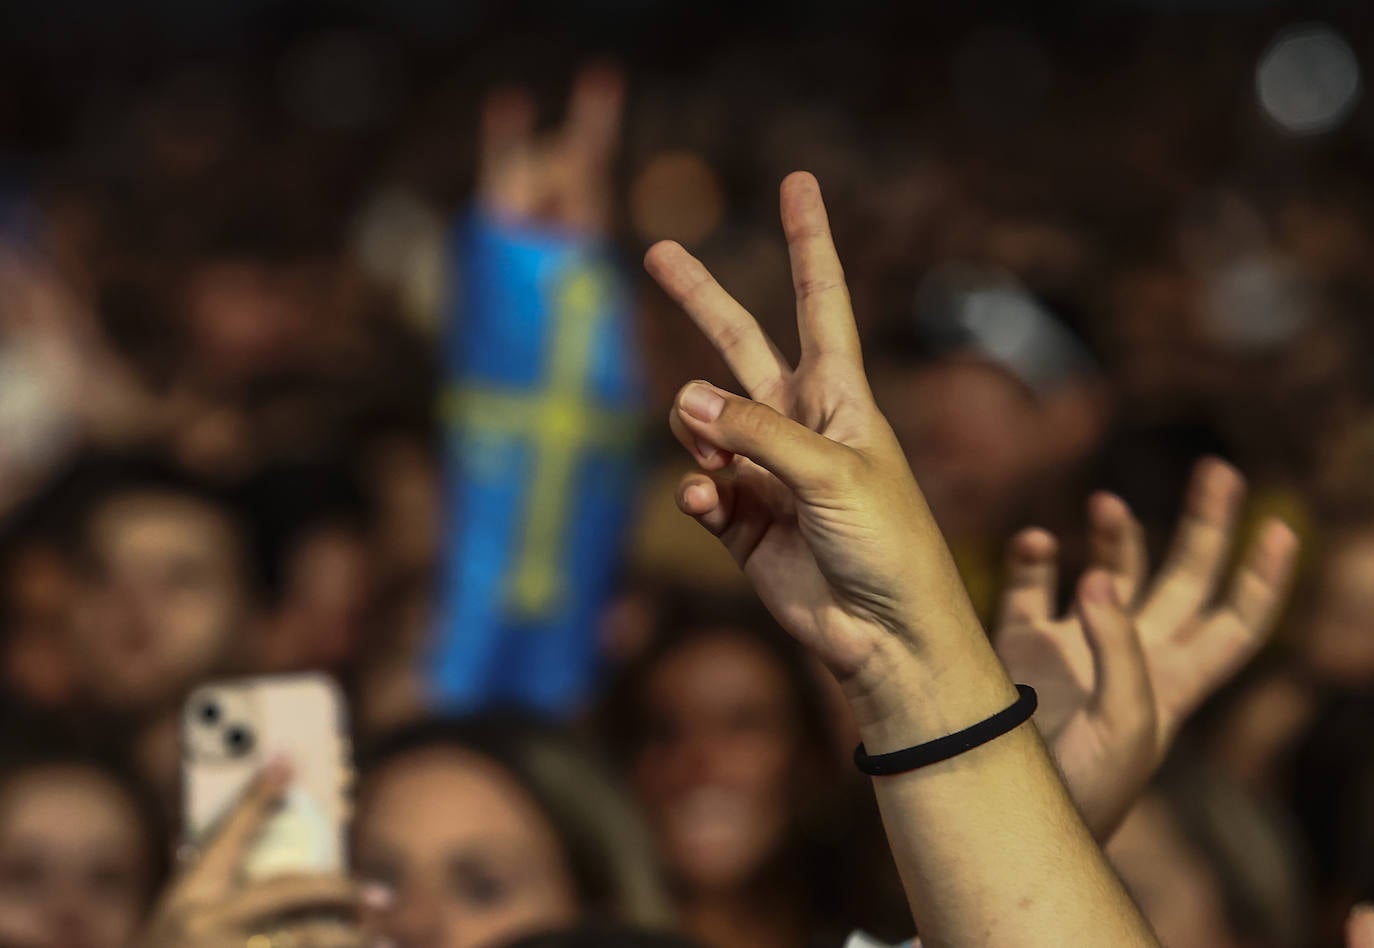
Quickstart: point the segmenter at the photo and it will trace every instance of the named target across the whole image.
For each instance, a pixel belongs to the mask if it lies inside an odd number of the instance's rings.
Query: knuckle
[[[685,303],[695,303],[701,301],[702,297],[709,293],[714,281],[712,277],[703,269],[700,273],[693,274],[681,287],[679,293],[679,300]]]
[[[721,353],[732,353],[738,350],[744,343],[746,335],[746,327],[736,321],[723,321],[715,327],[712,334],[716,345]]]
[[[801,277],[796,281],[795,292],[798,298],[804,300],[816,296],[832,293],[837,291],[848,292],[844,280],[826,277]]]
[[[770,409],[760,404],[742,400],[727,400],[721,420],[741,437],[750,442],[760,441],[771,438],[777,430],[779,417]]]
[[[766,404],[770,404],[781,401],[785,394],[784,381],[779,377],[772,377],[758,385],[755,395],[757,400]]]
[[[836,491],[845,492],[852,491],[864,483],[867,478],[868,466],[864,458],[854,450],[842,450],[834,454],[823,467],[825,481],[825,485]]]
[[[828,237],[829,233],[828,227],[811,218],[790,222],[789,239],[796,241],[811,241]]]

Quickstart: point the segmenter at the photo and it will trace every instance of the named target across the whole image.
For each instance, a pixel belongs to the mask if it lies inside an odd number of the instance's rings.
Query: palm
[[[794,495],[778,478],[748,459],[735,458],[735,515],[740,536],[730,547],[766,606],[782,624],[824,655],[832,655],[841,666],[852,666],[862,659],[866,633],[851,621],[832,621],[838,612],[844,619],[845,603],[852,595],[856,560],[851,549],[846,555],[839,548],[844,532],[834,518],[810,504],[798,504]],[[842,416],[827,423],[806,417],[794,403],[783,414],[840,444],[850,444],[857,438],[856,426]]]
[[[1028,621],[1015,619],[1005,620],[999,630],[997,645],[998,654],[1014,679],[1033,684],[1040,696],[1035,718],[1043,734],[1051,740],[1055,739],[1075,716],[1081,713],[1093,689],[1092,657],[1080,622],[1074,615],[1061,618]]]
[[[843,676],[862,665],[879,637],[895,626],[890,590],[929,591],[929,601],[947,601],[961,589],[943,544],[914,542],[893,549],[890,525],[895,516],[934,534],[935,528],[905,465],[880,463],[900,457],[900,447],[873,402],[862,367],[857,330],[817,184],[809,174],[795,174],[784,182],[781,193],[782,218],[791,258],[802,347],[800,364],[790,367],[751,316],[681,247],[668,241],[654,246],[646,257],[647,269],[706,333],[755,404],[772,410],[759,422],[770,427],[772,456],[735,457],[728,445],[712,443],[710,422],[694,417],[684,399],[697,388],[725,406],[734,398],[701,382],[688,386],[669,419],[674,431],[706,472],[684,479],[679,504],[721,538],[777,619]],[[882,486],[883,497],[858,497],[856,474],[875,468],[901,471]]]

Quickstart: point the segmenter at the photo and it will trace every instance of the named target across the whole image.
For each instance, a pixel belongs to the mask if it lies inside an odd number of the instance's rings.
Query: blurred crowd
[[[993,628],[1007,539],[1030,524],[1056,534],[1065,577],[1086,563],[1085,502],[1103,488],[1131,503],[1157,556],[1166,546],[1195,460],[1223,456],[1249,480],[1244,522],[1279,515],[1303,541],[1299,575],[1286,615],[1261,654],[1197,712],[1153,787],[1109,844],[1113,863],[1169,948],[1333,946],[1350,904],[1374,896],[1374,375],[1374,193],[1369,182],[1374,106],[1357,95],[1368,18],[1297,31],[1280,6],[1249,13],[1134,12],[1029,20],[994,10],[920,19],[872,10],[838,33],[818,8],[774,29],[756,12],[734,33],[721,10],[591,8],[577,38],[460,18],[415,19],[291,18],[179,26],[184,35],[86,10],[68,32],[38,11],[15,14],[0,78],[0,943],[26,948],[119,948],[168,877],[179,817],[178,707],[192,686],[223,676],[326,670],[346,689],[361,771],[351,848],[359,874],[400,894],[391,931],[402,945],[480,946],[583,919],[679,927],[712,948],[792,946],[861,929],[893,941],[913,933],[867,785],[846,761],[856,741],[832,682],[776,628],[712,538],[676,511],[672,489],[690,464],[661,422],[684,380],[732,381],[720,358],[636,265],[653,240],[681,240],[779,340],[794,314],[774,196],[784,173],[806,167],[823,182],[879,405],[892,422],[985,621]],[[600,659],[594,694],[550,720],[504,706],[450,717],[426,670],[451,591],[453,441],[444,405],[454,331],[453,227],[474,207],[496,218],[594,233],[613,245],[630,292],[638,396],[633,515],[606,556],[614,587],[580,632]],[[605,167],[532,171],[491,144],[523,107],[542,142],[576,132],[578,97],[620,104]],[[1261,68],[1286,37],[1304,42],[1330,94],[1333,56],[1351,55],[1357,87],[1333,113],[1307,89],[1260,93],[1304,78],[1303,62],[1267,80]],[[530,199],[521,173],[560,177],[557,202]]]

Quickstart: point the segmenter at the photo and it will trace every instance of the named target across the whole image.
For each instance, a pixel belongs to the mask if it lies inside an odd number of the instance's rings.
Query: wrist
[[[880,754],[926,742],[965,729],[1016,702],[1018,693],[980,629],[976,633],[945,636],[937,643],[915,648],[902,636],[887,636],[864,666],[846,680],[842,686],[864,744],[869,754]]]

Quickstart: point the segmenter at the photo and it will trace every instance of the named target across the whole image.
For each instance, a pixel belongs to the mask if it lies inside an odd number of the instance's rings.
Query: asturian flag
[[[475,211],[460,224],[451,243],[449,272],[457,278],[449,299],[445,394],[447,526],[439,628],[427,668],[437,701],[451,710],[511,701],[558,713],[574,710],[591,691],[598,673],[599,618],[617,572],[637,485],[635,451],[640,385],[631,334],[628,283],[605,242],[496,222]]]

